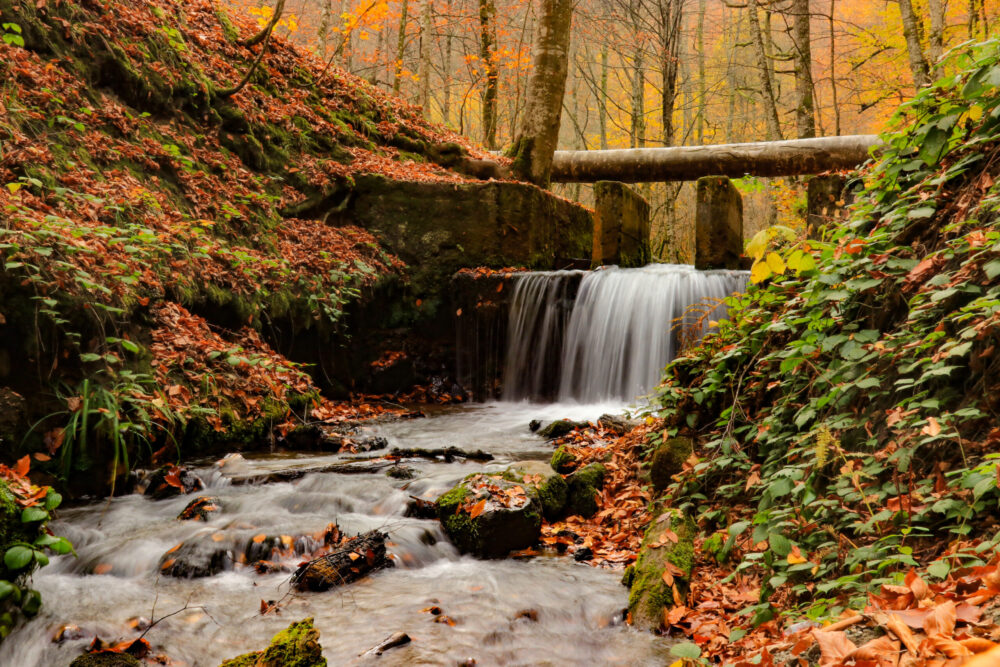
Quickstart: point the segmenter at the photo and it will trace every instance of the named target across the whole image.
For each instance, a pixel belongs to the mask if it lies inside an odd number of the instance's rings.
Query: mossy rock
[[[542,503],[537,489],[529,484],[515,482],[498,475],[472,474],[438,499],[438,517],[446,534],[459,551],[483,558],[502,558],[512,551],[528,548],[537,542],[541,530],[542,514]],[[526,491],[526,501],[516,507],[507,507],[493,500],[494,495],[516,487],[520,486]],[[485,500],[484,511],[474,518],[470,515],[469,508]],[[487,486],[494,487],[497,491],[491,491]]]
[[[552,422],[538,431],[538,435],[548,440],[555,439],[566,435],[578,428],[587,427],[587,422],[575,422],[571,420],[561,419]]]
[[[137,659],[131,655],[124,653],[103,652],[101,653],[85,654],[78,657],[70,663],[70,667],[141,667],[142,663]]]
[[[658,493],[663,492],[672,482],[673,476],[681,472],[684,464],[693,452],[693,442],[690,438],[682,437],[675,437],[664,440],[655,450],[652,457],[650,467],[650,477],[654,490]]]
[[[322,649],[319,643],[319,631],[314,628],[312,618],[307,618],[301,621],[293,623],[286,629],[275,635],[268,647],[262,651],[245,654],[223,662],[220,667],[327,667],[327,661],[322,655]]]
[[[664,608],[673,608],[676,603],[674,588],[677,588],[677,598],[683,600],[688,594],[694,556],[694,540],[697,528],[691,517],[676,509],[668,508],[654,519],[647,530],[642,543],[637,561],[627,572],[624,581],[630,588],[629,607],[633,625],[640,629],[650,631],[659,629],[662,623]],[[672,564],[673,586],[668,586],[663,577],[668,562]]]
[[[0,480],[0,555],[1,557],[14,542],[33,542],[37,535],[37,524],[24,524],[21,520],[22,511],[17,505],[13,494],[5,481]],[[0,579],[10,579],[6,568],[0,559]],[[35,528],[34,532],[30,528]]]
[[[567,478],[568,488],[567,513],[571,515],[578,515],[586,518],[594,515],[598,508],[596,497],[599,490],[603,484],[606,471],[605,467],[598,463],[591,463],[576,471]]]
[[[562,516],[567,505],[569,486],[565,479],[548,465],[541,461],[526,461],[512,466],[504,475],[513,481],[531,485],[535,488],[542,506],[544,518],[552,522]],[[540,481],[525,481],[526,476],[532,480],[537,479]]]
[[[550,464],[552,469],[561,474],[567,474],[572,472],[577,466],[577,459],[575,455],[570,452],[566,446],[561,446],[556,449],[551,459]]]

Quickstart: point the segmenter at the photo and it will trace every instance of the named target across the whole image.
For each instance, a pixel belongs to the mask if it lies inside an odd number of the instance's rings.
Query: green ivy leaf
[[[16,545],[8,549],[4,555],[4,564],[10,570],[15,571],[20,570],[26,567],[31,563],[33,555],[33,550],[24,546]]]
[[[34,506],[26,508],[22,511],[21,518],[22,523],[32,523],[46,520],[49,516],[47,511],[40,507]]]
[[[682,642],[672,646],[669,653],[674,657],[684,659],[698,659],[701,655],[701,650],[697,645],[692,642]]]

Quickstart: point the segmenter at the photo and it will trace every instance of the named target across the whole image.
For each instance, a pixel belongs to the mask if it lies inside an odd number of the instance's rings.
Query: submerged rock
[[[568,485],[565,479],[548,465],[541,461],[528,461],[514,465],[505,473],[505,477],[515,482],[522,482],[535,488],[542,506],[544,517],[550,521],[556,520],[563,514],[567,504],[568,492]]]
[[[286,629],[275,635],[268,647],[264,650],[242,655],[224,662],[220,667],[326,667],[328,663],[322,655],[322,648],[319,642],[320,632],[314,628],[312,617],[293,623]]]
[[[136,658],[126,653],[114,652],[99,652],[79,656],[70,663],[70,667],[141,667],[143,663]]]
[[[184,494],[192,493],[204,489],[204,483],[199,477],[187,469],[172,465],[168,465],[160,468],[148,474],[145,478],[140,480],[138,487],[145,496],[158,500]]]
[[[679,510],[667,508],[650,524],[644,537],[636,563],[627,569],[623,581],[630,588],[629,605],[633,625],[640,629],[652,631],[658,629],[662,622],[664,609],[683,604],[688,592],[693,563],[694,547],[693,541],[697,530],[693,519]]]
[[[405,480],[409,480],[415,478],[416,474],[416,470],[410,466],[398,465],[394,465],[385,472],[386,476],[394,479]]]
[[[675,437],[664,440],[656,449],[653,454],[650,467],[650,480],[654,489],[658,493],[663,491],[671,484],[673,476],[681,472],[684,464],[693,452],[693,442],[690,438],[682,437]]]
[[[460,551],[484,558],[498,558],[506,556],[509,552],[530,547],[537,541],[540,534],[542,518],[542,504],[537,490],[533,485],[512,481],[501,475],[472,474],[467,477],[455,487],[438,499],[438,516],[448,537]]]
[[[577,459],[575,455],[571,453],[565,445],[562,445],[554,452],[550,462],[550,467],[560,474],[567,474],[573,471],[577,466]]]
[[[568,485],[567,514],[577,515],[587,518],[593,516],[597,511],[598,507],[596,497],[599,490],[603,484],[606,471],[604,466],[598,463],[591,463],[578,470],[566,478]]]
[[[578,428],[584,428],[590,425],[586,422],[577,422],[564,419],[560,419],[552,422],[538,431],[538,435],[548,440],[555,439],[566,435]]]
[[[178,516],[177,520],[190,520],[207,521],[209,516],[222,510],[221,502],[217,497],[209,496],[199,496],[190,502]]]

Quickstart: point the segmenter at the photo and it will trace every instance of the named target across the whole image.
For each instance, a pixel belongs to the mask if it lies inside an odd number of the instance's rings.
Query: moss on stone
[[[664,608],[672,608],[676,603],[674,587],[677,591],[677,597],[683,600],[687,594],[694,558],[694,539],[697,528],[691,517],[676,509],[668,508],[656,517],[648,528],[641,545],[638,558],[629,577],[630,592],[629,597],[629,608],[634,626],[647,630],[657,630],[662,622]],[[674,585],[668,586],[663,577],[667,561],[679,569],[682,575],[673,575]],[[678,538],[676,542],[663,534],[669,530]]]
[[[567,478],[568,487],[567,514],[589,517],[596,513],[598,508],[596,496],[603,483],[606,472],[605,467],[598,463],[591,463],[575,472]]]
[[[550,463],[552,469],[561,474],[567,474],[573,471],[577,465],[577,457],[569,451],[567,447],[563,445],[557,448],[552,457]]]
[[[542,461],[528,461],[513,466],[504,473],[504,477],[509,480],[532,488],[537,494],[545,519],[552,521],[556,520],[562,516],[567,505],[568,487],[566,480]],[[524,480],[526,476],[532,479],[539,478],[537,482],[528,482]]]
[[[312,617],[291,624],[291,625],[274,636],[269,646],[262,651],[242,655],[222,663],[221,667],[327,667],[327,661],[322,655],[322,649],[319,643],[319,631],[314,628]]]
[[[134,657],[125,653],[94,653],[79,656],[70,663],[70,667],[141,667],[142,663]]]
[[[5,481],[0,480],[0,579],[9,579],[9,574],[2,560],[2,556],[10,546],[18,542],[33,542],[33,537],[29,531],[28,526],[37,524],[24,524],[21,520],[21,509],[17,506],[14,496]]]
[[[576,422],[564,419],[560,419],[552,422],[538,431],[538,435],[548,440],[558,438],[566,435],[575,429],[585,426],[586,424]]]
[[[496,477],[496,485],[502,490],[521,485],[528,497],[528,502],[521,507],[506,508],[493,503],[483,512],[474,518],[462,507],[475,492],[470,487],[472,480],[481,474],[472,474],[438,499],[438,516],[443,528],[451,541],[460,551],[485,558],[498,558],[506,556],[510,551],[529,547],[537,541],[542,521],[542,505],[537,489],[533,486],[501,476]]]
[[[672,477],[682,471],[684,464],[693,452],[693,442],[690,438],[682,437],[675,437],[664,440],[656,449],[653,454],[650,465],[650,477],[654,490],[659,493],[666,489],[672,482]]]

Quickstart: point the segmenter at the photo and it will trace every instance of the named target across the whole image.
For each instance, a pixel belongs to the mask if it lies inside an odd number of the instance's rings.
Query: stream
[[[175,519],[194,495],[155,501],[138,494],[61,510],[52,530],[71,539],[79,557],[59,556],[33,578],[44,599],[41,615],[16,630],[0,647],[0,666],[66,666],[97,636],[110,641],[132,640],[140,633],[129,625],[134,617],[155,618],[189,607],[159,622],[146,635],[156,653],[164,653],[178,665],[216,667],[225,659],[265,647],[275,633],[302,618],[313,616],[329,664],[454,665],[473,659],[477,665],[668,665],[669,640],[633,630],[621,621],[628,591],[620,583],[621,572],[598,569],[564,556],[542,556],[529,560],[482,561],[458,554],[435,521],[404,517],[409,495],[434,499],[470,472],[503,470],[512,462],[551,457],[552,447],[527,429],[530,419],[595,419],[602,413],[622,410],[622,405],[493,403],[435,409],[425,418],[371,426],[367,432],[387,438],[390,447],[484,449],[496,457],[489,463],[406,460],[417,471],[414,480],[394,480],[381,472],[361,474],[309,473],[294,482],[234,487],[209,460],[194,469],[207,482],[204,493],[219,497],[224,509],[204,522]],[[251,568],[240,568],[202,579],[179,579],[158,574],[164,553],[180,542],[220,535],[299,534],[320,531],[334,521],[349,535],[377,528],[388,532],[396,567],[328,592],[288,595],[278,613],[260,614],[261,600],[279,600],[289,592],[288,573],[258,574]],[[319,454],[247,455],[240,467],[253,472],[315,466],[345,460],[350,456]],[[414,641],[377,657],[358,657],[394,632],[407,632]],[[52,637],[63,624],[79,625],[84,637],[56,643]],[[437,621],[425,608],[437,606],[455,625]],[[523,610],[534,610],[537,620],[517,616]]]

